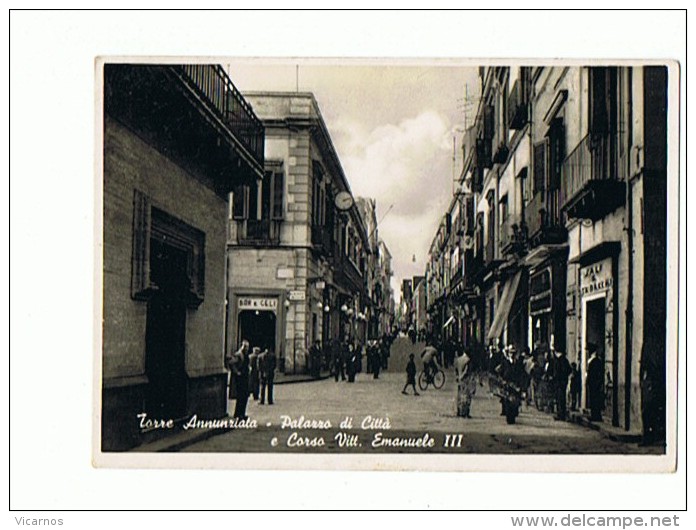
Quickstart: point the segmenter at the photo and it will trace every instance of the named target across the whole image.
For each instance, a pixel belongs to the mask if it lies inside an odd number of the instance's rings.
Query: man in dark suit
[[[604,403],[604,363],[602,358],[598,354],[598,349],[596,345],[589,343],[587,345],[587,351],[590,355],[587,366],[587,377],[586,381],[587,389],[587,399],[591,414],[590,421],[602,421],[602,411]]]
[[[249,369],[249,341],[243,340],[240,349],[233,353],[229,352],[226,357],[227,363],[231,373],[231,386],[234,385],[234,394],[236,398],[234,417],[241,419],[247,419],[246,410],[249,393],[249,380],[250,376]]]
[[[273,405],[274,403],[273,392],[275,372],[277,364],[277,359],[274,352],[267,349],[259,356],[261,382],[260,403],[261,405],[265,404],[266,398],[269,405]]]

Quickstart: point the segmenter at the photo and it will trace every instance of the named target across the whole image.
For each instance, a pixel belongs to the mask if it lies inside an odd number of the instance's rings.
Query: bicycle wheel
[[[433,378],[433,385],[436,389],[440,389],[444,386],[445,380],[445,375],[443,371],[439,370],[435,374]]]
[[[418,378],[418,385],[421,391],[425,391],[427,389],[428,385],[428,379],[425,373],[426,372],[420,372]]]

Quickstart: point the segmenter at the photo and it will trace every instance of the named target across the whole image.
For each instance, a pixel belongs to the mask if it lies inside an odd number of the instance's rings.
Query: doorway
[[[151,282],[157,289],[148,302],[146,325],[146,373],[149,382],[146,398],[146,412],[152,417],[166,419],[175,419],[183,417],[186,412],[186,393],[187,379],[185,369],[185,355],[186,301],[190,286],[187,270],[188,256],[186,251],[172,246],[153,238],[150,244],[150,272]]]
[[[274,312],[265,310],[244,310],[239,313],[238,320],[238,348],[241,344],[242,340],[248,340],[250,347],[259,347],[262,351],[267,348],[270,351],[276,351],[276,316]]]
[[[606,333],[606,317],[605,296],[586,301],[584,315],[585,324],[584,327],[583,370],[585,377],[581,378],[585,381],[588,358],[588,345],[592,344],[596,345],[598,358],[602,363],[602,374],[606,373],[605,337]]]

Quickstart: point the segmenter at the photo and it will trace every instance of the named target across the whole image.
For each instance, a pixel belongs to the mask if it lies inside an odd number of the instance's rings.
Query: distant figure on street
[[[267,401],[270,406],[274,404],[273,392],[275,372],[277,364],[277,360],[274,352],[267,349],[259,356],[260,384],[261,388],[259,404],[263,405]]]
[[[407,378],[406,383],[402,390],[402,394],[407,394],[406,390],[409,386],[413,387],[414,395],[420,395],[417,391],[415,383],[416,383],[416,367],[414,359],[415,355],[412,352],[409,356],[409,360],[406,366],[406,372]]]
[[[347,382],[351,383],[355,382],[355,378],[357,369],[357,354],[354,346],[351,342],[348,346],[348,351],[346,361],[346,369],[348,378]]]
[[[597,346],[591,343],[587,343],[587,350],[590,355],[587,366],[587,401],[591,412],[590,421],[602,421],[602,412],[604,405],[604,365],[603,361],[598,355]]]
[[[554,344],[552,335],[551,340],[550,348],[553,355],[552,372],[552,381],[555,394],[556,408],[556,414],[553,419],[561,421],[566,419],[567,411],[567,400],[566,396],[568,388],[568,384],[571,373],[571,366],[564,353],[556,350]]]
[[[382,363],[381,352],[376,342],[373,342],[369,348],[368,353],[368,359],[371,358],[373,378],[378,379]]]
[[[235,352],[229,352],[226,357],[227,365],[231,372],[230,396],[233,394],[236,400],[235,406],[234,417],[240,419],[247,419],[246,410],[249,393],[249,341],[243,340],[240,348]]]
[[[471,358],[462,350],[460,354],[454,361],[455,374],[457,382],[457,415],[466,418],[471,418],[470,413],[470,409],[473,395],[476,389],[476,379],[473,375],[471,369]]]
[[[259,375],[258,357],[260,354],[260,347],[253,347],[251,352],[249,355],[249,363],[250,371],[249,380],[250,392],[252,395],[254,400],[258,400],[259,396],[260,374]]]
[[[310,349],[309,353],[310,361],[310,372],[312,377],[316,379],[320,377],[321,361],[322,352],[321,351],[320,342],[317,338],[314,343]]]
[[[578,410],[580,400],[581,388],[581,377],[579,371],[577,367],[577,363],[573,362],[571,364],[570,387],[571,407],[571,411],[575,411]]]
[[[339,374],[342,381],[346,380],[344,365],[345,367],[344,358],[345,358],[343,348],[339,340],[337,338],[333,340],[331,349],[332,361],[332,369],[334,377],[337,383],[339,379]]]

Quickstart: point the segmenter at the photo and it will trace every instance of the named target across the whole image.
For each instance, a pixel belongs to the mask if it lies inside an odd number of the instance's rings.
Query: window
[[[501,224],[507,222],[509,212],[508,207],[508,198],[507,194],[501,198],[499,203]]]
[[[557,118],[552,121],[547,134],[549,151],[548,158],[548,186],[550,191],[554,191],[560,189],[562,167],[565,157],[565,128],[562,118]]]
[[[534,145],[533,152],[533,194],[535,195],[544,191],[545,189],[547,177],[547,149],[548,139]]]
[[[266,170],[264,180],[250,185],[239,185],[234,188],[232,213],[234,220],[244,220],[248,219],[257,220],[282,220],[284,216],[284,207],[283,203],[284,191],[284,176],[282,170]]]
[[[238,185],[234,187],[233,198],[233,218],[236,220],[242,220],[248,218],[248,204],[249,186]]]

